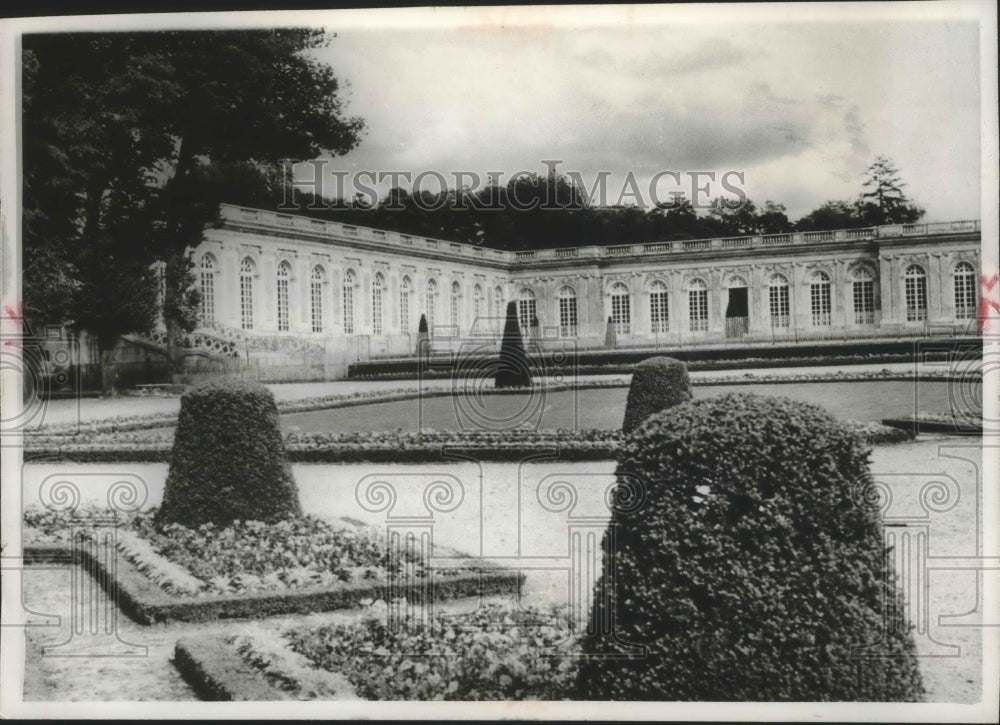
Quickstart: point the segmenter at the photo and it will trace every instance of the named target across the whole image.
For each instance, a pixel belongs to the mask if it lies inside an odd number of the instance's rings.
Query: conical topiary
[[[425,314],[421,314],[418,325],[417,346],[417,353],[421,355],[429,353],[430,341],[428,330],[428,325]]]
[[[887,551],[869,465],[870,448],[857,433],[817,407],[783,398],[731,394],[682,404],[648,419],[624,441],[618,455],[619,484],[612,499],[619,503],[603,541],[604,569],[594,591],[590,630],[574,691],[577,699],[656,701],[920,701],[923,691],[913,637],[904,617],[903,601]]]
[[[288,462],[278,422],[278,413],[273,394],[261,384],[241,381],[211,382],[190,390],[182,398],[163,502],[157,517],[157,524],[178,523],[190,527],[206,523],[225,525],[237,519],[272,522],[301,515],[297,488]]]
[[[605,347],[612,349],[616,347],[617,341],[617,337],[613,319],[610,315],[608,316],[605,340]]]
[[[622,431],[627,434],[652,415],[666,409],[690,400],[692,395],[687,368],[683,362],[672,358],[660,356],[644,360],[635,366],[628,394]]]
[[[507,304],[505,325],[502,338],[497,371],[495,377],[495,388],[523,387],[531,385],[531,377],[529,361],[523,343],[517,313],[517,303],[512,301]]]

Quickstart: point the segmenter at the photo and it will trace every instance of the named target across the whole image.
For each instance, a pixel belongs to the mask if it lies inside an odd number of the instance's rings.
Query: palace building
[[[918,338],[934,332],[975,333],[981,238],[979,221],[894,225],[856,229],[618,245],[509,252],[264,210],[222,205],[221,224],[206,230],[205,239],[193,252],[201,294],[201,325],[187,339],[192,356],[231,358],[256,366],[324,365],[331,376],[354,360],[415,355],[419,316],[426,315],[433,350],[445,350],[472,340],[488,345],[498,342],[508,300],[516,300],[523,333],[543,348],[570,341],[579,348],[627,348],[786,343],[813,340]],[[132,336],[132,342],[162,345],[162,329],[149,338]]]

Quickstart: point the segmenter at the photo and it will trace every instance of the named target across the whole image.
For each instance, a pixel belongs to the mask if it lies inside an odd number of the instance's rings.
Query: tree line
[[[585,191],[564,175],[522,175],[504,185],[490,185],[475,191],[448,189],[440,192],[420,191],[418,196],[403,188],[392,188],[374,205],[358,197],[351,200],[325,198],[299,189],[276,168],[265,176],[246,177],[230,187],[230,203],[273,209],[283,205],[297,213],[340,222],[509,250],[528,250],[587,245],[606,245],[849,228],[917,221],[925,212],[906,197],[899,171],[890,160],[879,156],[866,171],[857,199],[829,201],[794,222],[789,219],[785,205],[767,199],[760,207],[750,198],[737,205],[734,200],[716,196],[707,209],[698,211],[686,197],[648,209],[632,206],[592,206]]]

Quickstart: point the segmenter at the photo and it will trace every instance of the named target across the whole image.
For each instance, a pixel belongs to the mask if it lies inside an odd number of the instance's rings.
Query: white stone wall
[[[248,256],[255,266],[253,335],[299,338],[313,343],[338,365],[360,359],[413,354],[421,313],[433,320],[432,337],[436,348],[453,347],[471,339],[488,345],[502,330],[505,305],[525,287],[534,291],[543,344],[560,339],[557,291],[566,285],[576,292],[578,334],[570,341],[581,347],[602,347],[612,306],[610,290],[618,282],[628,287],[631,313],[630,334],[618,335],[618,346],[707,344],[909,334],[918,335],[930,326],[964,324],[955,317],[953,273],[958,262],[967,261],[979,272],[979,235],[898,238],[781,245],[765,248],[702,251],[607,258],[583,248],[577,258],[519,262],[510,254],[273,214],[242,225],[231,208],[223,227],[206,230],[206,239],[194,252],[196,264],[209,251],[218,263],[215,275],[215,322],[224,327],[241,329],[240,264]],[[906,322],[904,269],[915,262],[926,271],[928,307],[926,321]],[[875,326],[856,323],[853,306],[853,272],[865,266],[874,274]],[[774,329],[769,315],[769,279],[777,272],[789,279],[790,326]],[[745,336],[726,338],[726,314],[730,286],[746,282],[748,311]],[[688,312],[688,285],[696,278],[707,283],[709,319],[707,331],[691,331]],[[811,309],[810,277],[820,271],[830,279],[830,325],[815,325]],[[666,286],[669,304],[669,332],[656,334],[651,330],[650,287],[657,280]],[[278,331],[276,270],[283,261],[290,265],[288,332]],[[324,272],[321,297],[323,330],[313,332],[311,274],[318,265]],[[345,333],[344,286],[349,273],[353,276],[354,333]],[[383,280],[381,333],[376,335],[372,291],[377,276]],[[400,298],[404,277],[410,285],[408,326],[400,322]],[[474,302],[477,285],[482,292],[481,321],[475,325]],[[436,291],[433,314],[428,314],[428,287],[433,280]],[[458,320],[452,320],[452,288],[457,288]],[[249,219],[257,211],[236,209]]]

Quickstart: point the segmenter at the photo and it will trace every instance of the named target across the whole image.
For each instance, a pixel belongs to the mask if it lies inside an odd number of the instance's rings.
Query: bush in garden
[[[495,377],[495,388],[522,387],[531,385],[531,377],[529,363],[524,347],[517,315],[517,302],[511,301],[507,306],[505,323],[499,357],[499,365]]]
[[[663,410],[688,401],[692,398],[691,388],[686,365],[681,361],[667,357],[660,356],[644,360],[635,366],[628,394],[622,431],[628,434],[650,416]]]
[[[191,390],[182,396],[163,503],[156,521],[159,526],[176,523],[191,527],[206,523],[225,524],[238,519],[272,522],[301,515],[297,488],[289,466],[278,422],[278,413],[273,394],[263,385],[241,381],[210,382]]]
[[[617,469],[642,478],[645,488],[642,505],[614,513],[614,545],[610,527],[604,541],[605,571],[595,590],[590,636],[583,645],[587,656],[575,686],[579,699],[749,701],[917,701],[923,693],[912,636],[902,614],[902,600],[885,548],[868,465],[869,448],[859,435],[817,407],[781,398],[734,394],[684,404],[649,418],[624,440]],[[600,659],[594,655],[627,653],[626,643],[646,646],[646,655],[633,659]],[[613,635],[595,627],[604,617],[613,621]]]

